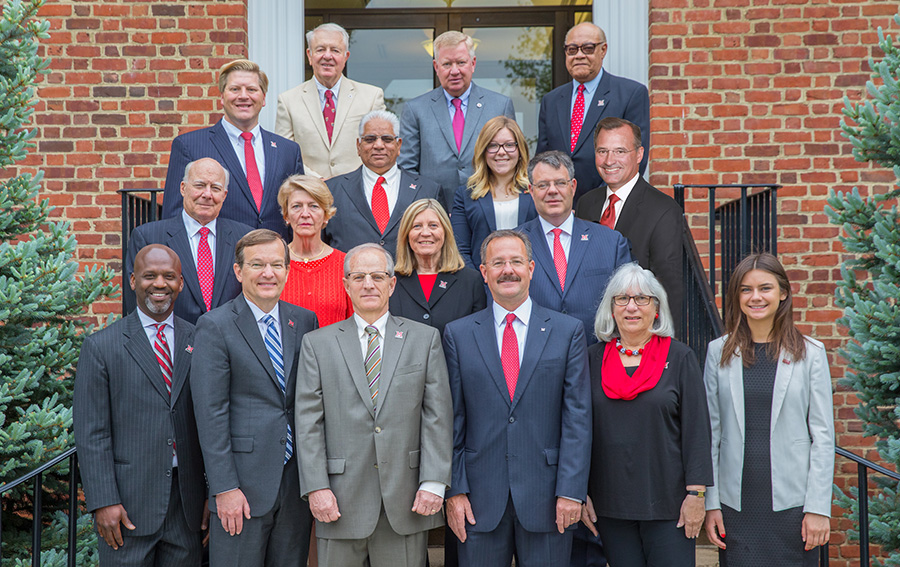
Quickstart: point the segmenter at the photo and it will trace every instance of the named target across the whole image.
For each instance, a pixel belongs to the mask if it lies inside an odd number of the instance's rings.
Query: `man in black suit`
[[[623,119],[608,117],[599,122],[595,134],[596,168],[607,185],[590,190],[578,203],[575,212],[579,218],[600,223],[616,230],[629,239],[632,254],[641,266],[652,271],[666,291],[676,330],[680,335],[683,298],[683,250],[682,237],[684,229],[683,210],[673,199],[650,185],[639,176],[638,169],[644,150],[640,145],[641,131],[637,125]]]
[[[243,292],[229,302],[198,319],[191,377],[200,440],[207,472],[211,510],[219,515],[210,527],[210,564],[216,567],[306,567],[312,519],[307,502],[301,500],[298,465],[293,434],[295,388],[299,351],[304,334],[318,327],[315,313],[279,300],[291,261],[286,243],[273,231],[258,228],[241,238],[236,247],[234,270]]]
[[[542,99],[539,116],[539,132],[536,154],[553,149],[565,152],[573,159],[578,190],[575,196],[576,204],[584,193],[603,183],[594,164],[594,148],[592,142],[592,133],[597,122],[605,116],[621,117],[639,125],[643,133],[641,146],[645,149],[640,164],[640,173],[645,171],[649,154],[649,94],[645,86],[632,80],[612,75],[601,67],[608,47],[604,30],[589,22],[584,22],[571,28],[565,37],[566,68],[574,80],[549,92]]]
[[[223,118],[211,127],[182,134],[173,141],[169,160],[164,193],[162,218],[178,217],[182,207],[180,184],[186,164],[206,156],[215,159],[229,171],[231,196],[222,207],[221,216],[257,228],[267,228],[279,233],[286,239],[292,238],[292,231],[284,222],[277,200],[277,195],[282,182],[291,175],[304,172],[300,148],[297,143],[262,129],[258,122],[259,114],[264,106],[268,80],[257,64],[247,60],[235,60],[224,65],[219,69],[218,82],[224,114]]]
[[[74,426],[87,509],[92,512],[99,536],[100,565],[197,566],[200,560],[202,531],[207,527],[206,487],[189,380],[194,326],[173,315],[174,303],[183,286],[179,258],[170,248],[155,244],[138,251],[129,283],[137,296],[138,310],[84,340],[75,377]]]
[[[180,294],[175,303],[175,314],[193,324],[204,313],[229,301],[238,295],[241,289],[233,270],[234,249],[238,239],[253,229],[244,224],[219,216],[228,192],[229,173],[213,158],[202,158],[187,165],[180,186],[183,208],[179,216],[137,226],[131,234],[125,261],[125,274],[131,273],[135,254],[145,246],[152,243],[164,244],[174,250],[181,260],[183,275],[188,292]],[[124,289],[125,314],[135,310],[135,294],[131,289]]]
[[[337,212],[328,222],[325,228],[326,239],[332,247],[345,252],[360,244],[368,242],[377,243],[395,256],[399,223],[407,207],[414,201],[427,198],[434,198],[447,210],[447,204],[440,186],[432,180],[401,169],[396,165],[402,142],[399,133],[399,120],[392,112],[378,110],[369,113],[361,119],[357,149],[363,165],[350,173],[333,177],[326,182],[334,197],[334,202]]]

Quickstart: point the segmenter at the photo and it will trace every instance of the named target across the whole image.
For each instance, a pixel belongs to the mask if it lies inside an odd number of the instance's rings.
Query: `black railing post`
[[[77,534],[77,528],[78,512],[77,505],[78,501],[77,480],[78,470],[77,453],[72,453],[69,462],[70,469],[69,478],[69,513],[67,555],[67,563],[68,567],[76,567],[76,547],[75,542]]]
[[[715,297],[716,293],[716,279],[715,275],[716,269],[716,264],[715,260],[716,254],[715,223],[716,210],[715,203],[715,186],[708,189],[709,213],[709,266],[710,271],[709,276],[710,287]]]
[[[32,527],[33,531],[32,554],[32,567],[40,567],[41,563],[40,559],[41,551],[42,521],[41,522],[42,512],[42,474],[38,473],[34,478],[33,488],[34,492],[33,499],[34,499],[33,510],[33,522]]]
[[[864,567],[869,567],[869,551],[868,547],[869,543],[868,525],[868,493],[867,468],[864,463],[858,463],[858,499],[859,521],[860,561],[860,565]]]
[[[750,212],[747,201],[747,186],[742,186],[740,200],[740,257],[742,258],[748,255],[751,251],[750,216]]]
[[[771,228],[772,240],[770,245],[772,254],[777,256],[777,247],[778,235],[777,230],[778,226],[777,219],[777,191],[778,185],[771,186],[770,206]]]

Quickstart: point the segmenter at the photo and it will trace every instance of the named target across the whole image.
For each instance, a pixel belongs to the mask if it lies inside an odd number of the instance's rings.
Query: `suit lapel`
[[[301,95],[301,99],[320,137],[321,141],[326,147],[330,147],[331,145],[328,139],[327,131],[324,122],[324,117],[319,98],[317,89],[314,80],[310,80],[304,84]]]
[[[464,128],[461,146],[461,153],[465,153],[467,147],[477,133],[478,125],[481,124],[481,117],[484,110],[482,100],[484,96],[484,92],[476,85],[472,82],[471,89],[466,111]],[[446,114],[449,116],[449,110]]]
[[[260,211],[260,215],[264,215],[270,208],[278,207],[277,195],[280,185],[277,179],[277,175],[280,168],[278,166],[278,156],[277,141],[273,138],[273,134],[261,128],[260,129],[261,140],[263,147],[265,170],[265,178],[263,181],[263,188],[264,192],[274,192],[276,198],[267,198],[262,200],[262,207]]]
[[[191,366],[191,348],[189,344],[188,337],[192,333],[188,325],[180,319],[175,318],[175,335],[174,346],[172,354],[174,367],[173,371],[171,399],[171,404],[174,405],[178,398],[188,377],[188,372]]]
[[[215,258],[214,283],[213,293],[211,301],[211,305],[214,307],[221,304],[223,294],[226,281],[230,272],[233,272],[234,257],[233,253],[238,239],[224,219],[220,218],[217,221],[217,228]],[[197,303],[203,305],[202,299]]]
[[[281,388],[277,381],[275,371],[259,330],[258,324],[243,295],[242,293],[232,305],[235,314],[234,323],[241,335],[247,343],[269,376],[275,386],[280,392]]]
[[[568,152],[570,148],[571,116],[573,82],[569,81],[566,88],[559,93],[557,103],[555,104],[557,111],[557,116],[561,138],[567,142],[565,150]]]
[[[742,359],[739,354],[733,357],[726,370],[731,390],[731,396],[735,414],[736,415],[740,430],[741,439],[744,440],[745,436],[744,390],[743,381],[743,364]]]
[[[633,226],[638,226],[640,210],[643,210],[641,205],[646,192],[644,185],[643,179],[639,177],[634,187],[623,205],[621,213],[616,222],[616,230],[623,234],[627,233],[629,228]]]
[[[480,207],[490,230],[492,232],[497,230],[495,212],[493,204],[493,199],[490,193],[475,201]],[[519,217],[522,218],[521,205],[521,201],[520,206]]]
[[[429,311],[430,309],[429,302],[426,300],[420,284],[417,273],[414,271],[410,277],[406,277],[398,278],[397,285],[403,289],[405,293],[419,305],[423,309]]]
[[[573,230],[570,243],[569,255],[567,259],[566,280],[565,291],[561,294],[564,296],[571,288],[575,278],[581,266],[584,262],[586,251],[590,243],[589,240],[584,240],[585,237],[590,238],[587,222],[576,218],[573,223]]]
[[[575,153],[579,151],[582,145],[586,143],[592,143],[593,130],[597,123],[601,118],[610,102],[608,99],[611,82],[609,78],[609,74],[604,70],[603,75],[594,94],[589,108],[585,108],[585,115],[583,123],[575,149]]]
[[[528,221],[527,216],[530,209],[529,202],[534,200],[530,195],[526,197],[526,194],[523,193],[519,195],[518,202],[518,213],[517,224],[521,225]],[[491,231],[496,230],[496,223],[495,220],[491,226]],[[491,213],[493,216],[493,206],[491,206]]]
[[[167,234],[166,245],[170,247],[182,260],[182,273],[185,285],[197,305],[204,305],[202,297],[202,293],[199,286],[199,279],[191,248],[183,221],[180,215],[179,215],[170,220],[166,228]]]
[[[534,374],[534,371],[541,357],[551,331],[549,318],[537,305],[533,304],[531,316],[527,330],[525,345],[514,397],[512,404],[513,410],[521,398]]]
[[[435,284],[432,289],[428,303],[431,307],[435,306],[454,284],[457,280],[456,273],[442,272],[437,275]],[[424,298],[424,293],[422,297]]]
[[[490,305],[477,314],[474,319],[475,327],[474,332],[476,343],[491,377],[501,396],[509,407],[511,402],[500,358],[500,354],[497,345],[497,340],[493,317],[493,309]]]
[[[432,91],[432,102],[431,107],[439,128],[443,135],[453,155],[459,157],[459,152],[457,149],[448,107],[442,86]]]
[[[293,366],[294,360],[294,354],[297,350],[296,324],[289,316],[286,312],[284,302],[279,301],[279,307],[280,329],[282,346],[284,370],[285,388],[286,393],[290,391],[290,385],[294,381],[296,372]]]
[[[552,256],[548,247],[545,235],[543,234],[542,227],[538,219],[534,219],[527,224],[525,229],[531,241],[536,268],[541,270],[549,280],[556,293],[562,296],[563,292],[560,286]]]
[[[337,98],[335,122],[333,130],[332,142],[338,138],[341,129],[349,113],[349,109],[353,102],[353,98],[355,93],[355,87],[352,81],[342,75],[341,84]]]
[[[410,204],[417,199],[418,191],[418,185],[410,175],[401,170],[398,197],[388,223],[383,234],[388,234],[400,221],[404,213]]]
[[[362,218],[368,222],[375,232],[380,234],[377,224],[372,213],[371,207],[366,199],[363,184],[362,165],[361,167],[345,176],[346,183],[342,184],[344,190],[347,194],[350,200],[358,210]]]
[[[777,363],[775,379],[773,391],[773,397],[770,430],[772,434],[784,401],[796,364],[789,353],[782,351],[779,359]]]
[[[401,352],[404,347],[407,338],[408,330],[405,326],[403,320],[389,315],[385,327],[385,334],[382,344],[382,360],[381,375],[379,381],[379,386],[378,403],[380,407],[384,404],[392,379],[397,367]]]
[[[361,350],[360,341],[357,330],[356,319],[352,316],[343,321],[335,324],[337,330],[336,337],[338,349],[345,361],[352,381],[356,387],[362,401],[371,417],[375,416],[365,372],[364,362]]]
[[[243,169],[239,161],[232,144],[228,137],[220,120],[214,126],[210,128],[210,140],[212,144],[217,150],[226,168],[230,172],[231,183],[236,183],[242,194],[255,211],[256,206]]]
[[[153,387],[166,400],[167,406],[170,402],[170,396],[167,390],[160,366],[153,351],[145,331],[141,323],[136,310],[128,318],[124,333],[126,337],[125,348],[138,364]]]

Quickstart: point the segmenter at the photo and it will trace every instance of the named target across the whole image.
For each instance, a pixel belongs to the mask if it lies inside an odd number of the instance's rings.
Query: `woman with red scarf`
[[[587,349],[592,383],[593,441],[587,501],[581,518],[591,531],[600,535],[609,564],[634,567],[693,567],[695,563],[695,540],[703,524],[705,488],[714,478],[710,453],[710,425],[702,376],[695,354],[685,345],[672,339],[674,329],[665,291],[651,272],[634,263],[621,266],[610,278],[595,319],[595,333],[601,342]]]

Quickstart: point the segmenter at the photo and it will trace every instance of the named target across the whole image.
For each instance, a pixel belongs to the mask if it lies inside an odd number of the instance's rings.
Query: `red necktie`
[[[153,347],[157,360],[160,365],[161,370],[167,391],[171,396],[172,380],[172,363],[169,346],[167,340],[163,331],[166,325],[165,323],[160,323],[156,325],[157,331]]]
[[[244,152],[247,181],[256,205],[257,211],[261,210],[263,192],[263,188],[258,169],[254,151],[251,141],[252,137],[252,133],[248,132],[242,132],[241,136],[244,140]]]
[[[561,290],[564,290],[566,277],[567,263],[560,237],[562,230],[558,228],[550,230],[554,233],[553,251],[554,263],[560,284]]]
[[[458,98],[454,98],[450,100],[455,108],[455,113],[452,121],[452,125],[458,154],[461,150],[461,145],[464,131],[465,119],[461,106],[462,101]]]
[[[323,115],[326,129],[328,136],[329,142],[331,142],[333,133],[336,111],[333,96],[333,92],[330,90],[325,90],[325,96],[326,100],[323,111]]]
[[[584,115],[585,105],[584,92],[585,88],[584,84],[579,84],[577,91],[577,94],[572,113],[571,122],[571,131],[570,152],[574,153],[575,148],[582,128]]]
[[[386,192],[383,186],[386,178],[379,176],[373,189],[372,198],[372,213],[380,232],[383,234],[388,223],[390,216]]]
[[[621,200],[612,192],[609,197],[609,204],[602,214],[600,220],[600,224],[614,230],[616,221],[615,210],[615,203]]]
[[[199,229],[200,237],[197,250],[197,267],[199,282],[203,300],[207,311],[211,310],[211,301],[213,293],[214,281],[214,276],[212,255],[208,241],[208,236],[210,232],[209,228],[204,226]]]
[[[501,362],[511,401],[514,397],[520,366],[518,346],[517,338],[513,326],[516,316],[514,313],[509,313],[506,317],[506,325],[504,329],[501,350]]]

